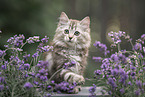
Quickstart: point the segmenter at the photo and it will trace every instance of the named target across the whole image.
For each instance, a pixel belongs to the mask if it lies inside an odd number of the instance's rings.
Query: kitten
[[[53,52],[49,52],[46,54],[45,55],[45,61],[47,61],[49,62],[49,66],[48,67],[50,76],[54,75],[53,80],[55,80],[55,82],[59,82],[66,81],[70,83],[74,83],[74,82],[78,84],[82,84],[86,81],[85,80],[83,76],[83,73],[85,69],[87,61],[86,63],[86,61],[88,54],[88,49],[90,46],[91,39],[90,36],[90,29],[89,27],[90,23],[90,19],[89,17],[85,17],[84,19],[80,21],[72,19],[69,19],[67,15],[63,12],[62,12],[60,16],[59,21],[54,38],[52,43],[54,48]],[[67,65],[73,65],[71,66],[67,66],[67,70],[63,67]],[[78,92],[77,88],[74,92]],[[61,70],[58,72],[56,71]],[[55,76],[54,74],[55,72]],[[62,69],[63,68],[65,69]]]

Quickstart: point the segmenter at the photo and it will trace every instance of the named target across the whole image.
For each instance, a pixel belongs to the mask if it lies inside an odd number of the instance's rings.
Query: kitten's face
[[[58,26],[56,30],[56,33],[54,38],[54,42],[59,45],[66,46],[64,45],[74,46],[76,45],[80,47],[83,46],[87,46],[87,48],[90,44],[90,31],[89,24],[90,26],[90,21],[89,17],[84,18],[82,21],[75,20],[69,19],[68,19],[67,15],[63,12],[62,11],[60,18],[60,22],[59,20]]]

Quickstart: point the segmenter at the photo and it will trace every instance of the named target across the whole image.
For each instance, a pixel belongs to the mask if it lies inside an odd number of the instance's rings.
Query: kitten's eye
[[[69,34],[69,30],[67,29],[65,30],[64,31],[65,34]]]
[[[74,34],[74,35],[79,36],[80,34],[80,32],[76,31]]]

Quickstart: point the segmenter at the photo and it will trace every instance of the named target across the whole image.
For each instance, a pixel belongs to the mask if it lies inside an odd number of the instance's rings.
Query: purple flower
[[[145,54],[145,47],[143,47],[143,51]]]
[[[10,44],[15,45],[13,46],[18,47],[22,45],[23,43],[23,41],[25,38],[23,34],[21,35],[20,33],[18,37],[16,34],[13,38],[12,36],[10,39],[9,38],[7,42]]]
[[[111,57],[111,58],[114,62],[118,62],[119,59],[117,55],[116,54],[112,54]]]
[[[32,82],[36,85],[38,85],[40,83],[36,81]]]
[[[29,37],[27,40],[28,43],[30,44],[41,41],[39,40],[39,36],[32,36],[34,37]]]
[[[135,93],[135,95],[140,95],[140,90],[136,90]]]
[[[69,93],[73,93],[74,92],[73,88],[74,90],[75,86],[76,85],[70,84],[67,82],[64,81],[58,84],[55,84],[55,89],[58,93],[65,92]]]
[[[28,70],[30,68],[30,64],[26,63],[25,65],[24,63],[24,70]]]
[[[100,51],[104,53],[104,55],[108,55],[106,54],[110,52],[107,50],[107,46],[104,44],[100,43],[100,41],[96,41],[94,44],[94,45],[97,49],[98,47]]]
[[[119,60],[123,63],[126,63],[126,56],[122,54],[119,54],[118,56]]]
[[[30,57],[30,54],[27,54],[23,56],[24,60],[27,61],[28,61],[28,57]]]
[[[0,50],[0,58],[5,55],[5,51]]]
[[[44,81],[48,80],[47,76],[40,76],[40,80]]]
[[[108,94],[111,95],[113,93],[110,91],[108,91]]]
[[[96,86],[94,83],[92,88],[91,86],[89,89],[89,92],[92,94],[88,97],[94,97],[95,96]]]
[[[115,68],[116,69],[111,70],[111,74],[114,76],[118,75],[119,71],[119,70]]]
[[[47,75],[47,69],[46,71],[43,67],[40,71],[39,69],[39,74],[43,75]]]
[[[41,42],[38,47],[37,51],[42,52],[47,52],[51,50],[53,50],[53,46],[48,46],[50,45],[44,46],[43,42],[42,44]]]
[[[40,55],[37,54],[39,53],[37,52],[33,54],[32,57],[35,58]]]
[[[141,89],[142,88],[142,84],[140,80],[136,80],[136,85]]]
[[[108,78],[108,84],[112,86],[112,88],[116,88],[117,86],[115,82],[112,78]]]
[[[56,82],[52,80],[51,83],[54,84]]]
[[[134,50],[140,50],[141,51],[142,50],[142,46],[141,43],[136,43],[134,46]]]
[[[2,65],[1,67],[3,70],[8,68],[7,67],[6,65]]]
[[[37,65],[36,66],[40,68],[45,68],[49,65],[48,62],[49,61],[39,61]]]
[[[48,85],[47,87],[47,91],[48,90],[52,89],[52,86]]]
[[[102,74],[101,70],[95,70],[94,74],[97,75],[101,75]]]
[[[42,43],[47,43],[49,38],[50,37],[45,36],[45,38],[41,39]]]
[[[25,79],[26,78],[30,76],[27,74],[24,75]]]
[[[131,72],[131,76],[135,76],[136,74],[136,72]]]
[[[115,44],[117,44],[121,42],[120,37],[124,36],[125,38],[125,32],[119,31],[120,32],[116,32],[110,31],[112,32],[108,33],[108,37],[109,35],[114,43]]]
[[[47,93],[44,97],[51,97],[51,94]]]
[[[131,87],[132,84],[130,80],[128,83],[128,85],[130,85]]]
[[[6,84],[5,77],[0,77],[0,83]]]
[[[132,69],[133,71],[137,68],[135,67],[131,65],[130,64],[130,69]]]
[[[143,44],[144,44],[145,36],[145,35],[144,33],[141,37],[142,43]]]
[[[33,87],[33,86],[30,82],[26,82],[24,85],[24,89],[25,88],[29,89]]]
[[[0,85],[0,93],[3,89],[4,91],[4,85]]]
[[[119,70],[120,74],[120,78],[119,82],[124,83],[122,84],[126,85],[126,81],[128,78],[128,74],[122,69]]]
[[[119,90],[121,94],[124,94],[125,92],[124,88],[123,88]]]

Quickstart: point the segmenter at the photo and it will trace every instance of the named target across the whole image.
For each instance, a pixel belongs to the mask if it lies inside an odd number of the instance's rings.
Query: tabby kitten
[[[54,48],[53,52],[48,52],[45,56],[45,61],[47,61],[49,62],[49,66],[48,66],[50,77],[53,75],[53,80],[55,80],[55,82],[59,82],[66,81],[70,83],[72,83],[74,82],[80,85],[81,83],[82,85],[85,81],[85,80],[83,76],[83,73],[86,66],[86,61],[88,54],[88,49],[90,45],[91,40],[90,35],[90,29],[89,27],[90,23],[90,19],[89,17],[85,17],[84,19],[80,21],[72,19],[69,19],[65,13],[63,11],[60,16],[59,21],[54,38],[52,43]],[[66,69],[63,67],[67,65],[70,65],[66,67],[68,68]],[[78,90],[75,90],[75,92],[78,92]],[[59,69],[59,73],[58,71]],[[55,76],[54,74],[55,72]],[[65,69],[62,69],[63,68]]]

